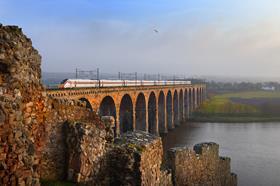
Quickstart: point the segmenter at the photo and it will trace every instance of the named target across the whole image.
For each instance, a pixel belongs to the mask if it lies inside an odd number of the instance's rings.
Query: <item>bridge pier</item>
[[[173,99],[171,107],[172,108],[171,115],[172,119],[171,122],[170,129],[174,129],[175,127],[175,122],[174,109],[174,99]]]
[[[165,120],[164,118],[165,126],[164,133],[168,133],[168,118],[169,120],[168,113],[168,109],[167,102],[166,100],[165,110],[164,108],[165,116]]]
[[[158,114],[158,127],[159,129],[158,128],[159,133],[167,133],[166,118],[166,107],[165,98],[164,94],[165,95],[163,91],[160,91],[159,95],[158,93],[158,102],[157,106]]]
[[[135,131],[136,129],[136,110],[134,106],[133,108],[133,112],[132,110],[133,114],[133,119],[132,117],[133,122],[132,120],[133,125],[133,129],[131,130]]]
[[[120,124],[119,113],[119,109],[116,109],[116,113],[115,126],[115,131],[116,137],[119,137],[120,135]]]
[[[148,110],[149,109],[148,106],[148,102],[146,102],[146,114],[145,112],[146,116],[146,123],[145,121],[146,125],[145,128],[146,126],[145,131],[148,132],[149,130],[149,126],[148,125],[149,121],[149,117]]]
[[[155,133],[153,134],[158,135],[159,135],[159,128],[158,115],[158,109],[156,105],[155,114]]]

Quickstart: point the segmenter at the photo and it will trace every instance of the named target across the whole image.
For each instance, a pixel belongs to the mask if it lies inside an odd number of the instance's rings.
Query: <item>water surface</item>
[[[177,146],[192,146],[195,144],[203,142],[217,142],[220,146],[220,156],[227,156],[231,157],[231,162],[232,172],[235,172],[238,176],[238,185],[243,186],[280,186],[280,123],[244,123],[246,124],[238,123],[187,123],[189,124],[184,124],[170,132],[165,136],[163,138],[164,150]]]

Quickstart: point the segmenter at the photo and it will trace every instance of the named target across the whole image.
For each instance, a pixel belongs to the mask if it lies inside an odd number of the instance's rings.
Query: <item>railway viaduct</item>
[[[206,93],[206,86],[203,84],[195,84],[193,85],[175,85],[153,86],[118,87],[94,88],[64,89],[49,89],[47,92],[48,95],[55,98],[60,98],[80,100],[86,102],[87,107],[96,112],[101,116],[113,116],[115,119],[115,135],[119,135],[127,131],[142,130],[158,135],[161,133],[167,133],[169,129],[172,129],[176,126],[178,126],[190,116],[188,115],[203,103]]]

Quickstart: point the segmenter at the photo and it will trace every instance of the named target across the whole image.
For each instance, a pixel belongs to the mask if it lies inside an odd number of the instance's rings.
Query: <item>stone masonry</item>
[[[170,149],[168,153],[168,158],[169,166],[172,170],[173,183],[175,185],[202,186],[213,186],[211,185],[220,186],[233,186],[237,185],[237,179],[236,175],[230,172],[230,158],[219,157],[219,148],[218,144],[212,143],[204,143],[195,145],[193,150],[183,147]]]
[[[67,180],[79,183],[88,184],[90,185],[93,184],[97,185],[98,184],[102,185],[107,183],[106,178],[109,178],[106,170],[107,166],[106,161],[107,156],[106,155],[108,142],[108,138],[110,135],[110,130],[100,130],[96,128],[96,126],[91,123],[84,123],[75,122],[67,124],[67,136],[68,162],[66,163],[67,167]]]
[[[21,29],[15,26],[4,26],[0,25],[0,122],[0,185],[39,185],[39,178],[54,179],[63,178],[65,175],[64,166],[65,168],[65,136],[63,131],[63,127],[66,121],[77,120],[94,122],[93,125],[100,125],[101,130],[104,130],[104,126],[95,115],[86,108],[85,104],[75,100],[57,99],[52,99],[48,97],[41,83],[41,57],[36,49],[32,48],[32,43],[30,39],[23,35]]]
[[[111,183],[112,184],[114,183],[118,185],[138,185],[147,186],[151,185],[155,186],[166,185],[172,185],[171,178],[171,174],[166,170],[161,170],[163,153],[161,138],[145,132],[141,131],[127,133],[120,138],[116,140],[115,145],[112,149],[108,158],[109,162],[109,167],[111,167],[110,177],[112,178]]]

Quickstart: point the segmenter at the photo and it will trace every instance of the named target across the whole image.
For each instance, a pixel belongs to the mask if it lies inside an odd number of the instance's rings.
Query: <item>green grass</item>
[[[212,114],[231,113],[257,113],[258,111],[258,109],[256,107],[249,105],[237,103],[233,103],[229,98],[222,96],[214,96],[214,97],[204,103],[199,111],[199,112]]]
[[[241,98],[245,99],[258,98],[280,98],[280,91],[247,91],[245,92],[239,92],[229,93],[218,95],[217,96],[221,98]]]
[[[280,121],[280,114],[274,114],[274,115],[266,113],[264,111],[260,106],[240,103],[233,102],[230,98],[253,99],[265,99],[263,98],[271,99],[280,98],[280,92],[256,91],[252,91],[248,92],[236,92],[232,93],[218,94],[212,97],[203,104],[200,109],[193,113],[190,120],[198,121],[221,122],[254,122],[261,121],[259,122],[268,121]]]

